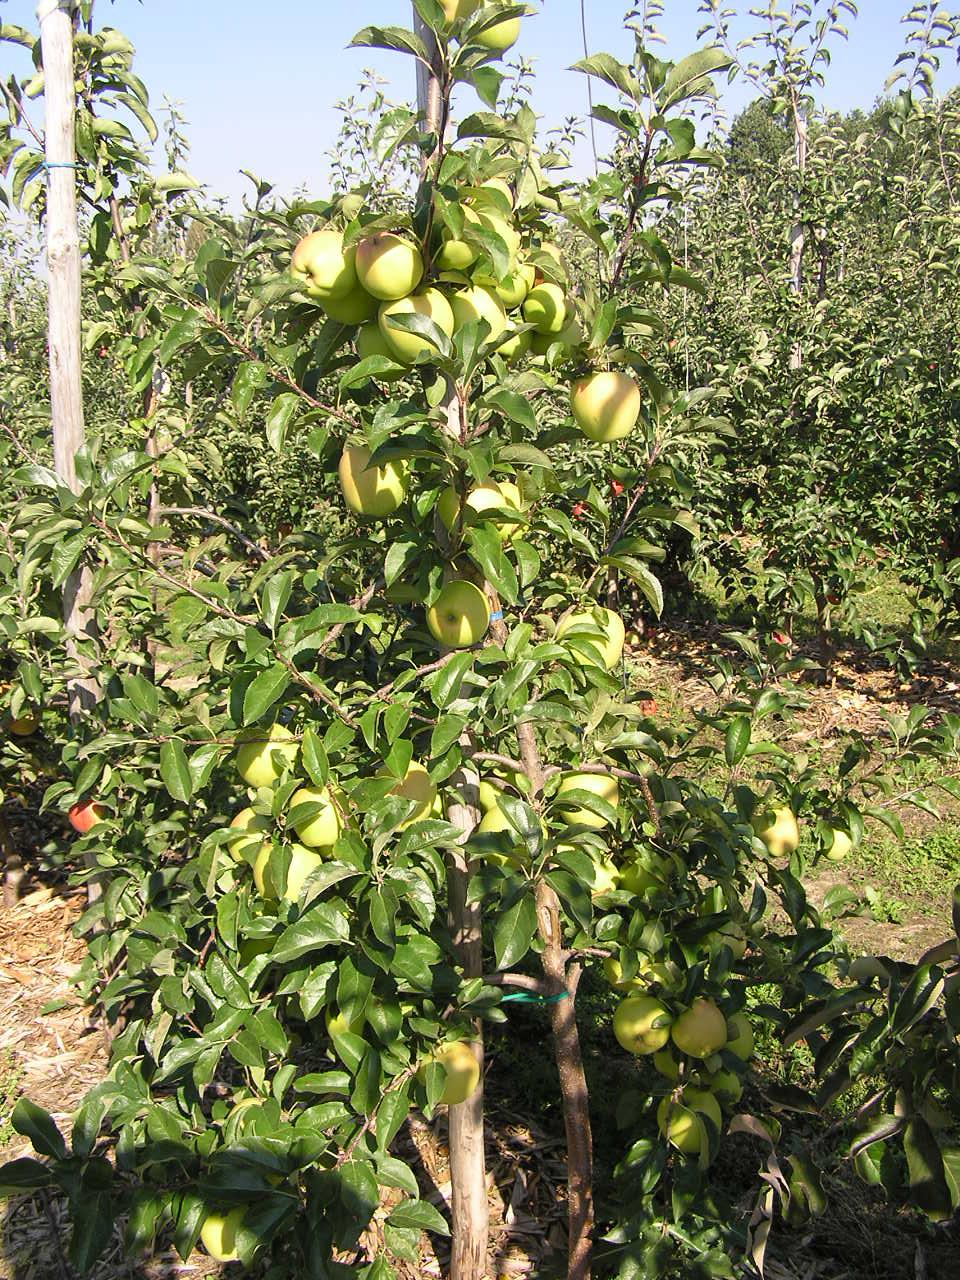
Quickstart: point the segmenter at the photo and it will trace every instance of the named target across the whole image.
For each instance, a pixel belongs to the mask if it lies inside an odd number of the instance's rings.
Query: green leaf
[[[915,1204],[934,1222],[947,1221],[952,1215],[952,1199],[945,1175],[943,1161],[935,1136],[926,1121],[917,1115],[908,1122],[904,1135],[903,1142],[908,1167],[910,1194]]]
[[[531,894],[526,893],[498,918],[494,933],[494,946],[496,966],[500,970],[511,968],[526,955],[537,929],[537,921],[535,901]]]
[[[326,751],[319,736],[311,726],[304,731],[301,747],[301,759],[304,767],[312,783],[317,787],[325,787],[329,777],[329,762]]]
[[[107,1191],[83,1187],[79,1195],[71,1199],[71,1212],[73,1227],[69,1249],[69,1258],[72,1265],[81,1275],[87,1273],[103,1252],[112,1238],[115,1215],[113,1198]]]
[[[272,959],[277,963],[284,963],[326,946],[346,943],[350,935],[349,923],[341,911],[327,903],[319,903],[308,910],[301,919],[288,927],[281,935],[272,953]]]
[[[467,652],[455,654],[438,672],[428,678],[428,686],[432,700],[437,708],[441,710],[459,697],[462,684],[467,672],[472,669],[474,662],[474,654]]]
[[[161,777],[168,792],[173,799],[186,803],[191,799],[193,785],[191,773],[183,745],[178,739],[172,739],[163,743],[160,750],[160,769]]]
[[[276,630],[278,621],[290,599],[292,592],[294,580],[294,573],[289,570],[276,575],[269,580],[263,590],[261,606],[261,613],[265,621],[272,631]]]
[[[727,765],[732,768],[741,762],[745,756],[750,743],[751,735],[751,723],[748,716],[738,716],[731,721],[726,730],[724,752]]]
[[[31,1158],[23,1157],[0,1166],[0,1196],[13,1196],[49,1186],[52,1180],[52,1174],[49,1167]]]
[[[580,60],[572,65],[571,70],[580,71],[590,76],[601,79],[638,105],[642,104],[643,96],[641,85],[628,67],[620,63],[608,53],[599,53]]]
[[[400,1227],[410,1227],[446,1236],[450,1234],[448,1224],[436,1208],[428,1202],[421,1200],[404,1201],[392,1210],[387,1220],[392,1225]]]
[[[269,445],[278,453],[282,450],[288,429],[300,407],[301,401],[297,393],[290,391],[279,394],[273,401],[266,417],[266,435]]]
[[[732,60],[722,48],[716,46],[697,51],[671,67],[664,82],[663,95],[657,104],[660,111],[664,112],[687,99],[700,95],[712,88],[709,77],[717,72],[727,70],[732,64]]]
[[[67,1153],[66,1144],[53,1118],[47,1111],[25,1098],[20,1098],[13,1110],[10,1122],[14,1130],[31,1141],[35,1150],[41,1155],[55,1159],[63,1159]]]
[[[494,407],[509,420],[513,421],[526,428],[532,433],[536,433],[538,429],[537,420],[530,402],[524,397],[514,392],[506,390],[498,390],[484,397],[483,404]]]
[[[249,725],[259,720],[269,708],[281,698],[290,682],[287,667],[278,661],[263,671],[251,682],[245,693],[243,703],[243,725]]]
[[[351,41],[349,47],[369,47],[405,53],[416,57],[429,66],[430,60],[428,52],[422,40],[412,32],[403,28],[392,26],[369,26],[362,29]]]
[[[519,594],[519,585],[514,567],[506,552],[500,535],[492,524],[485,523],[469,529],[466,534],[471,558],[499,594],[510,604],[516,604]]]

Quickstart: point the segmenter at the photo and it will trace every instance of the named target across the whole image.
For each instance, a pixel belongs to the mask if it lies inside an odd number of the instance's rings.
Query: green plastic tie
[[[523,991],[505,994],[501,999],[501,1003],[509,1001],[544,1005],[558,1002],[570,997],[568,990],[552,996],[543,996]]]

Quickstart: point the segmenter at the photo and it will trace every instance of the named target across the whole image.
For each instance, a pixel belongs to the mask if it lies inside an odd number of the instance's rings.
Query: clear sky
[[[238,171],[246,168],[273,182],[284,194],[303,183],[317,196],[327,188],[327,156],[339,125],[334,103],[352,92],[364,68],[373,68],[389,81],[389,96],[399,102],[413,97],[413,59],[380,51],[345,48],[357,30],[368,23],[410,25],[408,0],[132,0],[97,0],[96,24],[118,26],[137,46],[136,69],[149,87],[155,109],[165,96],[183,105],[192,147],[190,170],[215,193],[234,198],[249,187]],[[540,13],[527,19],[515,51],[536,60],[538,75],[533,104],[547,127],[587,112],[585,77],[567,68],[583,54],[579,0],[535,0]],[[822,103],[834,108],[868,107],[881,91],[907,33],[899,22],[909,0],[861,0],[861,17],[852,27],[850,44],[836,43]],[[608,51],[629,62],[634,40],[621,24],[628,0],[585,0],[589,51]],[[666,55],[677,59],[695,48],[698,0],[667,0],[662,29],[667,38]],[[0,19],[35,29],[35,0],[0,0]],[[726,95],[726,108],[733,113],[753,95],[736,85]],[[27,70],[16,49],[4,45],[4,75],[11,69]],[[576,156],[576,168],[586,174],[593,166],[586,143]],[[943,85],[958,83],[952,60],[943,70]],[[609,135],[601,129],[601,150]]]

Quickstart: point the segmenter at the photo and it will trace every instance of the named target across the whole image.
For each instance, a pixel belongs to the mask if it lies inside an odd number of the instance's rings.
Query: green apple
[[[302,845],[294,844],[291,848],[291,858],[287,873],[286,887],[282,896],[285,901],[296,902],[307,879],[323,863],[320,855]],[[253,871],[254,882],[259,893],[265,898],[275,900],[280,897],[278,887],[271,874],[269,864],[272,846],[265,845],[254,862]]]
[[[371,452],[364,446],[349,446],[343,451],[338,468],[338,475],[344,498],[349,508],[356,514],[373,518],[379,518],[391,514],[401,505],[406,493],[407,475],[406,465],[402,462],[388,462],[382,467],[370,466]]]
[[[431,634],[443,646],[453,649],[466,648],[478,643],[486,633],[490,619],[490,609],[486,595],[478,586],[467,580],[455,579],[445,585],[435,602],[427,611],[426,620]]]
[[[468,1099],[476,1090],[480,1081],[480,1067],[476,1055],[469,1044],[459,1041],[452,1041],[439,1046],[434,1050],[433,1059],[443,1068],[445,1077],[443,1091],[438,1101],[446,1105],[459,1105]]]
[[[478,788],[479,803],[481,810],[485,813],[489,812],[497,806],[499,798],[503,791],[502,785],[495,785],[488,778],[480,778]],[[498,778],[495,782],[502,784],[503,780]]]
[[[773,857],[782,857],[790,855],[798,848],[800,840],[799,826],[795,815],[790,807],[784,806],[774,810],[772,823],[757,828],[757,834]]]
[[[566,298],[559,285],[548,282],[542,282],[531,289],[523,303],[522,313],[525,321],[533,326],[540,335],[559,335],[565,326],[567,313]]]
[[[205,1218],[200,1233],[200,1240],[209,1256],[219,1262],[231,1262],[239,1259],[236,1241],[237,1233],[241,1229],[245,1213],[245,1207],[241,1206],[232,1210],[225,1214],[215,1213],[208,1214]]]
[[[678,1017],[671,1028],[672,1040],[680,1052],[694,1058],[705,1059],[722,1049],[727,1043],[728,1036],[726,1020],[722,1012],[713,1001],[699,996],[687,1010]]]
[[[699,1116],[707,1115],[719,1131],[722,1125],[722,1115],[716,1098],[707,1090],[689,1087],[683,1090],[681,1103],[676,1102],[669,1096],[662,1099],[657,1112],[658,1125],[663,1136],[683,1154],[700,1156],[706,1139]]]
[[[854,847],[854,842],[849,834],[842,829],[831,828],[831,844],[826,851],[826,857],[832,861],[839,862],[844,861]]]
[[[236,761],[238,771],[245,782],[251,787],[258,788],[270,786],[277,780],[285,767],[294,764],[300,745],[289,730],[280,724],[273,724],[268,729],[256,727],[243,730],[236,739],[238,747]]]
[[[342,829],[342,824],[340,814],[327,787],[320,788],[304,787],[297,790],[292,796],[289,803],[291,809],[301,804],[319,804],[323,807],[312,817],[297,824],[294,828],[301,843],[309,848],[329,847],[336,843]]]
[[[594,868],[590,894],[595,897],[602,894],[615,891],[619,887],[620,877],[619,870],[610,856],[594,854],[593,859]]]
[[[382,305],[379,312],[379,323],[381,331],[394,355],[401,363],[412,364],[421,354],[436,355],[436,348],[426,339],[417,334],[390,325],[390,317],[415,314],[422,315],[429,319],[449,337],[453,336],[455,325],[453,312],[446,298],[436,289],[429,288],[419,294],[415,294]]]
[[[437,798],[437,788],[428,771],[422,764],[416,761],[411,761],[403,778],[392,789],[389,794],[416,802],[418,806],[412,815],[401,824],[402,828],[429,816]],[[377,777],[392,776],[384,769],[378,772]]]
[[[747,937],[741,926],[733,921],[729,921],[709,936],[707,940],[712,948],[718,951],[725,945],[730,949],[734,963],[743,959],[747,948]]]
[[[506,313],[503,304],[494,292],[480,285],[475,285],[468,289],[459,291],[453,294],[451,302],[456,330],[469,323],[484,320],[490,328],[484,341],[494,341],[504,333],[507,325]]]
[[[602,638],[584,636],[600,654],[605,670],[611,670],[620,662],[625,641],[625,626],[617,613],[603,606],[596,605],[586,610],[573,611],[562,617],[556,628],[555,638],[558,642],[576,628],[589,628],[600,631]],[[590,665],[590,660],[582,650],[576,649],[577,654],[585,665]]]
[[[353,326],[372,320],[377,316],[379,305],[378,301],[358,286],[357,288],[344,296],[324,300],[320,304],[327,316],[341,324]]]
[[[229,826],[238,833],[228,841],[226,846],[233,858],[238,862],[248,860],[256,855],[264,844],[270,845],[263,834],[273,828],[273,821],[268,815],[258,814],[249,806],[236,813]]]
[[[363,359],[375,355],[387,357],[392,361],[397,361],[393,350],[382,333],[377,322],[362,324],[356,336],[355,341],[358,358]],[[376,379],[381,382],[393,382],[405,376],[403,370],[390,371],[376,374]]]
[[[727,1039],[725,1048],[743,1061],[748,1061],[753,1055],[755,1043],[752,1027],[747,1017],[742,1011],[731,1016],[727,1021]]]
[[[10,719],[7,726],[10,733],[18,737],[30,737],[39,729],[40,719],[38,713],[27,711],[19,716]]]
[[[659,1001],[652,997],[636,995],[627,997],[618,1007],[614,1015],[613,1024],[614,1034],[623,1048],[637,1056],[653,1054],[662,1049],[669,1039],[671,1015],[668,1009]]]
[[[411,241],[389,232],[380,232],[360,242],[356,251],[356,273],[360,283],[367,293],[382,301],[390,301],[403,298],[412,293],[423,276],[424,264],[419,248]]]
[[[474,42],[493,52],[504,53],[517,41],[520,33],[520,17],[515,17],[495,24],[485,29],[473,38]]]
[[[585,791],[600,797],[616,809],[619,802],[619,785],[616,777],[609,774],[579,773],[571,773],[564,776],[558,789],[558,796],[573,790]],[[601,829],[608,825],[608,820],[581,807],[560,810],[563,819],[569,824],[585,826],[594,829]]]
[[[600,442],[609,442],[623,438],[632,432],[638,421],[642,404],[642,393],[635,379],[622,371],[593,372],[575,382],[571,394],[571,408],[577,424],[588,438]]]
[[[312,299],[322,302],[344,297],[358,288],[355,247],[344,249],[342,232],[332,229],[313,231],[301,239],[293,251],[290,270],[293,276]]]

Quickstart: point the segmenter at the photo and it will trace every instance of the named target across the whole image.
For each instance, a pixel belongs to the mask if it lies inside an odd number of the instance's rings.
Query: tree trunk
[[[471,1046],[481,1067],[480,1085],[466,1101],[448,1108],[452,1219],[450,1280],[483,1280],[487,1273],[489,1210],[486,1185],[482,1072],[484,1052],[481,1026],[477,1021]],[[449,806],[447,819],[463,832],[461,847],[448,860],[448,904],[451,933],[465,977],[482,977],[482,921],[480,905],[467,903],[467,889],[473,866],[464,846],[480,819],[478,791],[479,776],[471,762],[473,739],[469,732],[463,738],[465,764],[451,781],[462,802]],[[440,134],[442,113],[441,92],[438,78],[419,62],[417,66],[417,105],[427,130]],[[454,387],[448,384],[445,401],[447,432],[460,439],[460,407]],[[414,29],[434,56],[436,49],[433,34],[414,7]],[[424,173],[430,163],[425,159]]]

